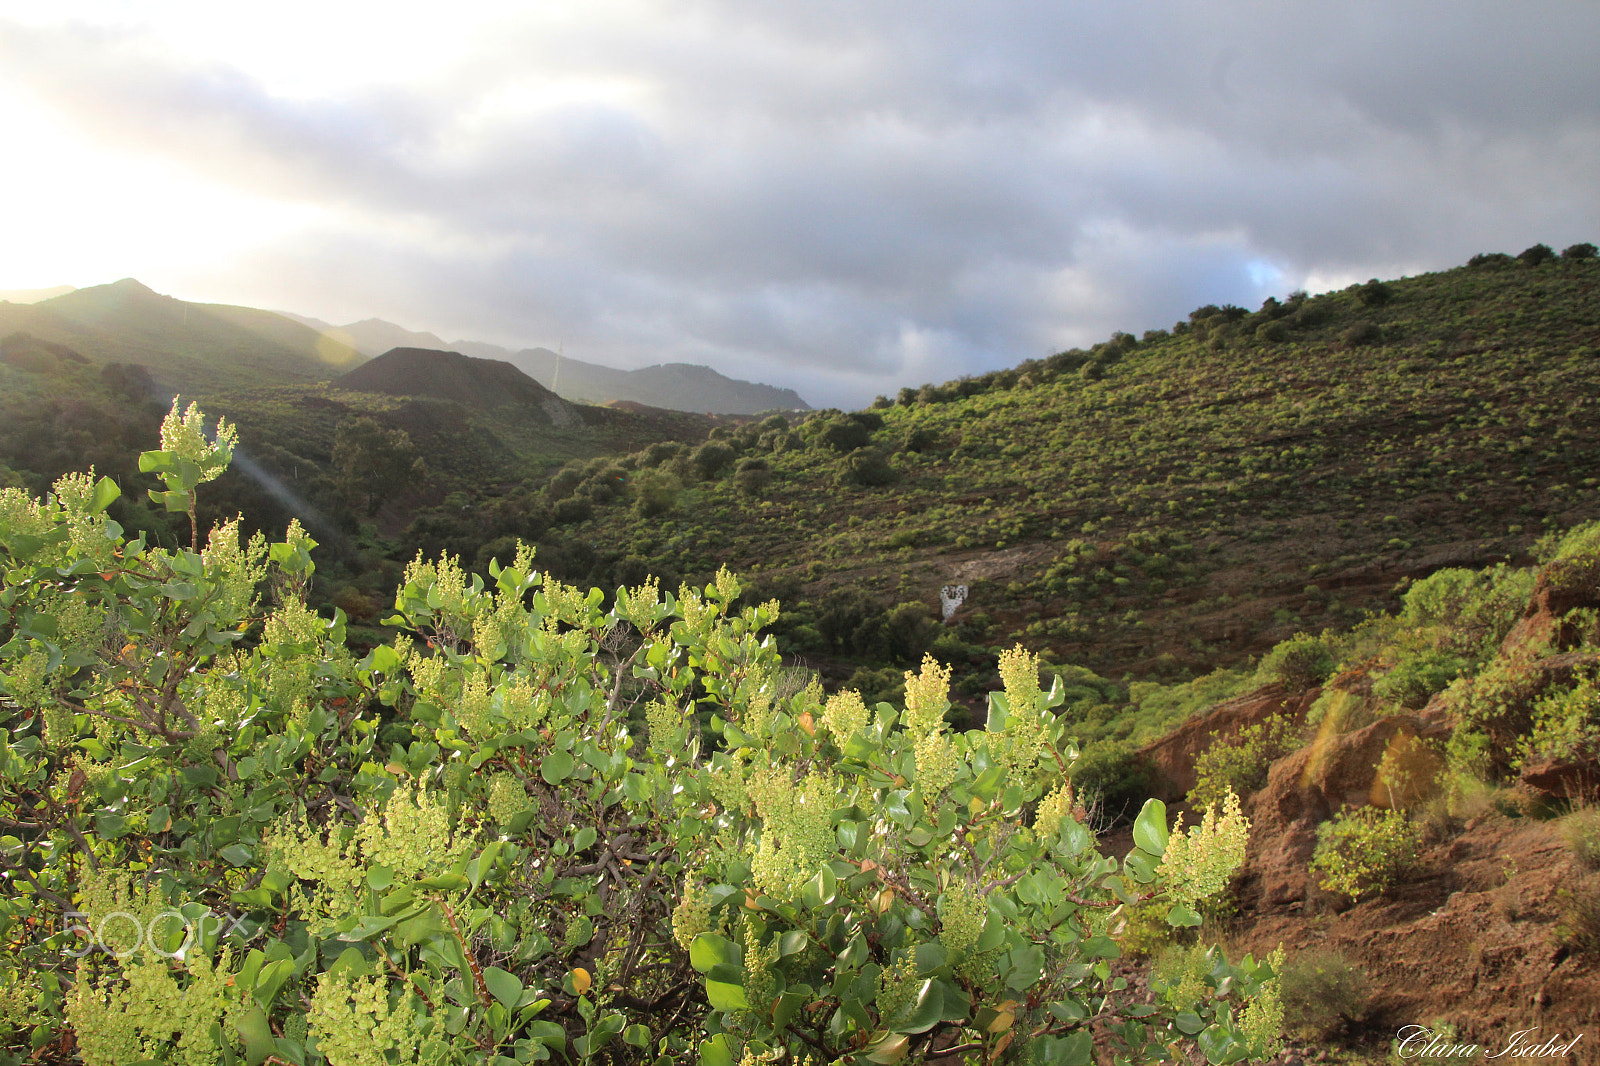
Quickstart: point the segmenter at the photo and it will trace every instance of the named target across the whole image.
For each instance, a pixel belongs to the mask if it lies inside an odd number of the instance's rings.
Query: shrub
[[[719,440],[709,440],[695,449],[690,455],[690,461],[695,472],[701,480],[708,480],[714,477],[734,459],[734,449],[728,444]]]
[[[1511,265],[1516,261],[1508,253],[1478,253],[1469,259],[1467,265],[1470,268],[1480,269],[1485,268],[1496,269]]]
[[[634,497],[633,512],[640,518],[653,518],[671,511],[681,490],[681,483],[668,470],[652,469],[639,474],[633,481]]]
[[[742,493],[752,496],[759,496],[772,480],[772,471],[764,460],[753,458],[747,458],[740,461],[734,475],[735,484]]]
[[[1588,242],[1571,244],[1561,252],[1561,258],[1568,260],[1591,260],[1596,258],[1600,251],[1595,244]]]
[[[1406,627],[1438,627],[1445,646],[1465,656],[1469,669],[1476,669],[1497,648],[1521,616],[1538,577],[1529,567],[1513,568],[1500,564],[1477,571],[1455,568],[1444,568],[1411,585],[1405,594],[1399,618]]]
[[[1525,265],[1536,266],[1554,260],[1556,256],[1552,249],[1546,244],[1540,243],[1532,246],[1519,253],[1516,258]]]
[[[1539,698],[1533,709],[1532,733],[1518,740],[1522,764],[1548,760],[1573,761],[1592,764],[1600,758],[1600,684],[1592,667],[1581,672],[1571,686]]]
[[[847,484],[871,487],[883,486],[893,483],[900,475],[883,452],[877,449],[861,449],[847,456],[843,462],[841,480]]]
[[[1362,304],[1368,306],[1379,306],[1387,303],[1393,298],[1393,292],[1391,288],[1376,277],[1357,288],[1357,296]]]
[[[1088,807],[1097,809],[1103,824],[1109,826],[1127,823],[1137,811],[1143,797],[1148,795],[1152,784],[1151,770],[1147,762],[1138,757],[1136,746],[1128,741],[1103,740],[1087,745],[1072,768],[1072,781],[1081,801]]]
[[[1433,746],[1420,738],[1405,732],[1394,734],[1378,765],[1375,786],[1383,789],[1383,797],[1393,808],[1410,810],[1437,793],[1439,777],[1444,760]]]
[[[1341,332],[1340,339],[1343,344],[1349,347],[1356,347],[1380,344],[1383,336],[1381,328],[1369,321],[1362,320],[1354,323]]]
[[[128,1061],[369,1062],[591,1061],[915,1060],[963,1043],[985,1061],[1089,1062],[1097,1043],[1083,1022],[1098,1014],[1116,1054],[1136,1061],[1194,1040],[1233,1060],[1269,1054],[1279,1026],[1275,965],[1208,954],[1188,975],[1186,1007],[1124,1005],[1097,918],[1126,900],[1164,906],[1169,925],[1196,925],[1198,901],[1221,890],[1243,857],[1249,826],[1235,805],[1191,828],[1170,828],[1160,802],[1141,808],[1125,860],[1101,855],[1064,782],[1067,723],[1022,648],[1004,654],[986,729],[947,730],[948,674],[931,661],[904,679],[906,713],[894,716],[786,679],[777,646],[763,635],[777,605],[737,607],[742,589],[731,573],[663,598],[654,580],[608,597],[536,573],[528,545],[483,579],[449,559],[410,562],[393,599],[398,636],[361,654],[346,647],[343,618],[320,617],[306,604],[314,544],[296,524],[275,544],[224,523],[191,552],[126,540],[104,513],[120,492],[113,480],[72,475],[46,501],[0,491],[0,680],[0,806],[36,822],[6,842],[9,878],[0,899],[4,1058],[59,1042],[92,1066]],[[195,434],[144,459],[191,501],[220,449]]]
[[[1273,343],[1285,342],[1289,337],[1289,330],[1287,325],[1278,319],[1264,323],[1256,328],[1255,335],[1258,339]]]
[[[1288,958],[1281,972],[1281,985],[1286,1029],[1304,1039],[1319,1040],[1328,1038],[1345,1028],[1359,1026],[1367,1018],[1371,1004],[1371,990],[1363,972],[1333,949],[1311,949]]]
[[[1558,942],[1567,948],[1587,954],[1600,955],[1600,886],[1592,877],[1578,884],[1558,890],[1559,915],[1553,931]]]
[[[569,496],[550,509],[550,521],[559,526],[569,526],[579,522],[587,521],[594,512],[594,503],[586,496]]]
[[[1197,809],[1220,803],[1229,792],[1246,798],[1266,783],[1271,764],[1299,747],[1298,731],[1288,719],[1280,715],[1275,715],[1226,739],[1213,733],[1213,743],[1195,761],[1197,783],[1187,797]]]
[[[1322,638],[1302,633],[1275,646],[1263,659],[1257,671],[1256,679],[1258,684],[1280,683],[1291,690],[1299,691],[1317,687],[1334,672],[1337,661],[1326,641]]]
[[[1373,695],[1412,711],[1424,707],[1435,694],[1442,691],[1472,665],[1461,657],[1448,651],[1430,648],[1406,655],[1387,672],[1373,682]]]
[[[1341,813],[1318,827],[1318,841],[1309,867],[1321,872],[1320,887],[1355,900],[1369,893],[1380,894],[1409,873],[1417,862],[1421,844],[1419,828],[1401,811],[1365,806]]]
[[[1588,806],[1575,811],[1564,818],[1562,824],[1562,833],[1575,860],[1581,868],[1591,871],[1600,870],[1600,807]]]

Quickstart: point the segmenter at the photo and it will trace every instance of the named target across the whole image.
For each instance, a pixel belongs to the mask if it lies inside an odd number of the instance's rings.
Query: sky
[[[708,364],[733,377],[793,387],[814,404],[860,407],[877,395],[1007,366],[1128,331],[1167,327],[1205,302],[1257,307],[1265,297],[1452,267],[1479,253],[1600,240],[1600,6],[1586,0],[1336,3],[1289,0],[1113,3],[1096,0],[611,0],[430,4],[282,0],[265,6],[183,0],[0,0],[0,289],[87,286],[129,277],[182,299],[285,309],[340,324],[375,316],[447,338],[551,349],[620,368],[675,361]]]

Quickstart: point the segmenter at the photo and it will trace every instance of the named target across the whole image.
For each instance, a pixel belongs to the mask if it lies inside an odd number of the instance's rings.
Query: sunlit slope
[[[936,612],[942,585],[967,583],[969,597],[956,619],[968,637],[992,646],[1017,641],[1113,675],[1157,676],[1232,662],[1303,629],[1351,622],[1366,608],[1390,603],[1397,582],[1446,565],[1480,564],[1521,552],[1547,527],[1600,516],[1600,267],[1592,259],[1525,264],[1492,258],[1481,265],[1278,303],[1255,312],[1204,307],[1170,331],[1127,337],[976,378],[906,390],[855,416],[824,412],[787,439],[732,439],[737,454],[718,477],[685,487],[670,510],[646,519],[626,506],[604,505],[571,532],[672,573],[694,575],[724,563],[811,604],[864,589],[884,605],[912,600]],[[771,473],[755,494],[740,490],[736,465],[757,457]]]
[[[96,364],[137,363],[149,367],[157,384],[169,390],[201,395],[222,388],[327,380],[354,367],[366,358],[351,347],[328,338],[309,327],[268,311],[225,305],[192,303],[157,294],[135,280],[127,279],[111,284],[81,289],[30,305],[0,304],[0,336],[20,331],[42,340],[68,346]]]

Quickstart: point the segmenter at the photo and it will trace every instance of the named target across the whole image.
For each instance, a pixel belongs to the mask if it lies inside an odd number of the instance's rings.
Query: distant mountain
[[[771,411],[810,410],[810,406],[794,390],[728,378],[712,368],[701,365],[672,363],[625,371],[561,356],[543,347],[505,354],[504,358],[564,397],[595,402],[630,401],[671,409],[720,414],[755,414]]]
[[[508,406],[519,407],[554,426],[566,428],[579,425],[581,420],[573,406],[508,362],[470,357],[456,352],[398,346],[334,380],[333,385],[346,390],[460,403],[470,412]]]
[[[0,301],[21,304],[31,304],[75,291],[73,286],[63,285],[49,288],[37,289],[0,290]]]
[[[191,303],[156,293],[132,278],[110,284],[74,290],[33,304],[0,303],[0,337],[24,332],[38,344],[62,345],[95,364],[130,363],[147,366],[157,384],[166,390],[202,395],[220,389],[324,380],[363,361],[363,353],[309,326],[268,311],[228,305]]]
[[[543,347],[515,351],[489,343],[461,340],[447,343],[433,333],[411,331],[390,322],[375,318],[335,327],[317,319],[282,313],[372,357],[396,347],[454,351],[470,357],[508,362],[567,400],[595,403],[630,401],[672,410],[720,414],[753,414],[777,410],[808,410],[810,405],[793,390],[728,378],[710,367],[687,364],[663,364],[635,370],[621,370],[560,355]]]

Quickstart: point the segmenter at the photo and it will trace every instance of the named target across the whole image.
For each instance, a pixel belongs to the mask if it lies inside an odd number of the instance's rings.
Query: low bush
[[[344,617],[321,617],[306,603],[315,544],[296,523],[278,543],[225,522],[185,549],[155,548],[105,517],[121,491],[113,479],[71,474],[47,500],[0,489],[0,810],[29,812],[23,835],[4,838],[8,875],[0,906],[0,1059],[19,1062],[52,1042],[92,1066],[149,1061],[307,1064],[565,1062],[913,1061],[958,1044],[985,1061],[1089,1062],[1102,1035],[1130,1062],[1205,1050],[1220,1062],[1269,1056],[1280,1027],[1275,965],[1209,953],[1153,1011],[1120,998],[1103,917],[1122,904],[1161,903],[1170,926],[1192,926],[1243,859],[1249,826],[1235,802],[1191,828],[1169,827],[1161,802],[1142,806],[1124,859],[1100,854],[1073,801],[1062,691],[1041,691],[1039,661],[1019,648],[1003,653],[984,729],[948,730],[949,672],[930,659],[903,680],[904,714],[792,676],[762,631],[777,618],[777,603],[737,608],[743,589],[729,572],[665,597],[654,578],[609,597],[535,572],[530,545],[482,578],[448,558],[407,564],[393,600],[394,637],[361,653],[347,646]],[[231,434],[173,409],[159,451],[143,455],[177,513],[227,464]]]
[[[1382,329],[1373,322],[1362,320],[1354,323],[1341,332],[1340,341],[1348,347],[1356,347],[1380,344],[1383,338]]]
[[[1213,744],[1195,760],[1197,783],[1188,795],[1189,801],[1199,809],[1221,802],[1229,792],[1246,798],[1265,784],[1272,763],[1299,748],[1299,731],[1291,721],[1280,715],[1275,715],[1226,739],[1213,733]]]
[[[1357,296],[1362,304],[1368,306],[1379,306],[1387,303],[1393,298],[1393,290],[1377,278],[1373,278],[1366,283],[1357,287]]]
[[[1544,696],[1534,705],[1531,732],[1518,742],[1522,765],[1548,760],[1575,761],[1593,763],[1600,757],[1600,684],[1595,669],[1591,668],[1579,674],[1573,685]]]
[[[1522,251],[1516,258],[1525,265],[1536,266],[1554,260],[1556,256],[1553,250],[1546,244],[1538,243]]]
[[[1562,251],[1561,258],[1568,260],[1594,260],[1600,252],[1594,243],[1587,242],[1581,242],[1569,246]]]
[[[1285,1015],[1286,1030],[1304,1039],[1315,1040],[1325,1039],[1344,1029],[1359,1026],[1368,1016],[1371,1006],[1371,990],[1364,974],[1336,950],[1314,949],[1291,956],[1281,970],[1281,992]]]
[[[1415,710],[1426,706],[1432,696],[1441,691],[1469,668],[1469,663],[1462,657],[1443,650],[1429,648],[1402,658],[1390,670],[1373,681],[1374,696],[1408,710]]]
[[[1326,639],[1302,633],[1275,646],[1263,659],[1257,671],[1256,680],[1258,684],[1280,683],[1292,691],[1301,691],[1318,686],[1333,673],[1337,665],[1337,660]]]
[[[1380,894],[1408,874],[1417,862],[1421,845],[1420,829],[1401,811],[1365,806],[1341,813],[1319,827],[1317,844],[1309,867],[1321,873],[1319,886],[1353,900],[1368,894]]]
[[[1575,811],[1564,818],[1561,826],[1562,834],[1575,860],[1581,868],[1591,871],[1600,870],[1600,807],[1588,806]]]
[[[1552,932],[1558,942],[1568,949],[1586,954],[1600,955],[1600,883],[1591,877],[1578,884],[1558,890],[1559,915]]]

